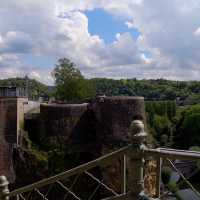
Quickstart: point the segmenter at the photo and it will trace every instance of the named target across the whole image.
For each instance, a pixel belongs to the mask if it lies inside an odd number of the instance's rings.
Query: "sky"
[[[85,77],[89,78],[96,77],[105,77],[117,79],[126,78],[149,79],[154,79],[163,78],[173,80],[200,80],[200,0],[169,0],[165,1],[157,0],[48,0],[0,0],[0,79],[19,76],[22,77],[27,75],[51,86],[54,82],[51,73],[58,59],[64,57],[68,58],[75,63]]]

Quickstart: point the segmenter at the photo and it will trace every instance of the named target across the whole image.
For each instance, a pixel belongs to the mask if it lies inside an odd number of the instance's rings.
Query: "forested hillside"
[[[92,83],[96,85],[96,88],[97,94],[114,95],[144,96],[146,99],[151,100],[173,100],[179,97],[180,100],[184,100],[188,102],[195,101],[199,101],[200,99],[200,82],[198,81],[171,81],[162,79],[152,80],[147,80],[127,79],[115,80],[111,79],[101,78],[94,78],[96,79],[91,79]]]
[[[200,81],[171,81],[162,79],[152,80],[123,79],[119,80],[110,79],[104,78],[94,78],[88,80],[91,85],[95,86],[96,95],[102,95],[104,94],[108,96],[124,95],[129,96],[144,96],[146,100],[172,100],[179,99],[181,103],[183,100],[185,104],[191,104],[194,102],[200,102]],[[33,79],[28,79],[29,92],[29,96],[34,97],[46,95],[53,95],[55,88],[54,86],[48,86]],[[25,88],[27,82],[25,78],[10,78],[8,79],[0,80],[0,86],[15,86]]]

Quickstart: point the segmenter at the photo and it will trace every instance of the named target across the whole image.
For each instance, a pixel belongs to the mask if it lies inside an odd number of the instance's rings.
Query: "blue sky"
[[[129,29],[127,25],[126,26],[123,20],[112,15],[101,9],[97,9],[90,11],[86,11],[85,13],[88,18],[89,24],[88,29],[90,33],[94,35],[98,35],[102,38],[103,38],[106,43],[111,43],[116,40],[116,34],[119,33],[129,32],[136,40],[139,35],[140,35],[139,31],[135,28],[133,28]]]
[[[199,10],[200,4],[199,0],[187,1],[189,0],[170,0],[166,1],[156,0],[108,0],[75,0],[42,0],[22,0],[18,1],[14,0],[1,0],[0,7],[0,78],[4,78],[28,75],[33,78],[45,83],[50,84],[54,83],[51,72],[58,59],[64,57],[68,58],[77,65],[86,78],[96,77],[105,77],[118,79],[123,78],[154,79],[161,78],[176,80],[200,80],[200,14]]]

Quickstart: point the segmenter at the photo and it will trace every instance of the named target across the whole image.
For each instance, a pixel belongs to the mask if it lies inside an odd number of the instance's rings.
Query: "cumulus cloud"
[[[134,23],[130,21],[126,21],[128,22],[125,22],[125,25],[130,29],[134,27]]]
[[[31,37],[26,33],[25,33],[18,31],[8,31],[3,38],[1,35],[0,46],[0,53],[17,53],[15,54],[22,53],[27,53],[31,52],[31,51],[33,47],[34,43]]]
[[[83,73],[88,77],[99,76],[119,78],[121,77],[154,78],[187,79],[199,79],[200,64],[200,47],[199,42],[200,28],[200,15],[199,10],[200,4],[198,0],[171,0],[167,1],[153,0],[89,0],[85,1],[75,0],[47,0],[43,1],[37,0],[1,0],[0,13],[0,70],[1,78],[5,77],[22,75],[27,73],[41,81],[45,82],[52,83],[50,72],[52,68],[51,63],[43,68],[43,64],[35,66],[26,63],[23,59],[26,55],[43,56],[52,58],[55,60],[61,57],[67,57],[77,64]],[[129,32],[123,33],[116,33],[116,37],[115,41],[109,44],[105,43],[103,38],[98,35],[92,35],[88,30],[89,20],[84,12],[87,10],[95,10],[96,8],[104,10],[119,19],[124,21],[125,27],[138,29],[141,34],[136,40]]]
[[[198,28],[194,31],[194,35],[196,36],[200,36],[200,27]]]

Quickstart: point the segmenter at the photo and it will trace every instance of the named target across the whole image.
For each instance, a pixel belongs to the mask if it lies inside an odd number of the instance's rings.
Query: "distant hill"
[[[96,88],[97,94],[104,94],[108,96],[115,95],[139,96],[143,96],[147,100],[173,100],[178,99],[185,102],[186,100],[189,104],[192,102],[200,101],[200,81],[173,81],[162,79],[153,80],[149,79],[149,80],[126,79],[116,80],[104,78],[95,78],[90,80],[96,85]]]
[[[44,97],[48,97],[52,95],[54,91],[54,87],[52,86],[48,86],[34,79],[32,79],[28,78],[28,82],[26,78],[9,78],[7,79],[0,79],[0,86],[15,86],[21,88],[26,88],[26,84],[28,83],[28,85],[29,97],[33,99],[37,99],[42,96]]]
[[[94,78],[89,80],[90,84],[95,85],[97,95],[117,96],[117,95],[134,96],[143,96],[147,100],[173,100],[177,99],[184,104],[193,104],[193,102],[200,102],[200,81],[173,81],[162,79],[151,80],[123,79],[117,80],[105,78]],[[28,79],[29,91],[29,96],[36,99],[41,96],[54,96],[55,92],[55,86],[49,86],[42,83],[34,79]],[[26,86],[26,78],[11,78],[5,79],[0,80],[0,86],[15,86],[25,88]]]

